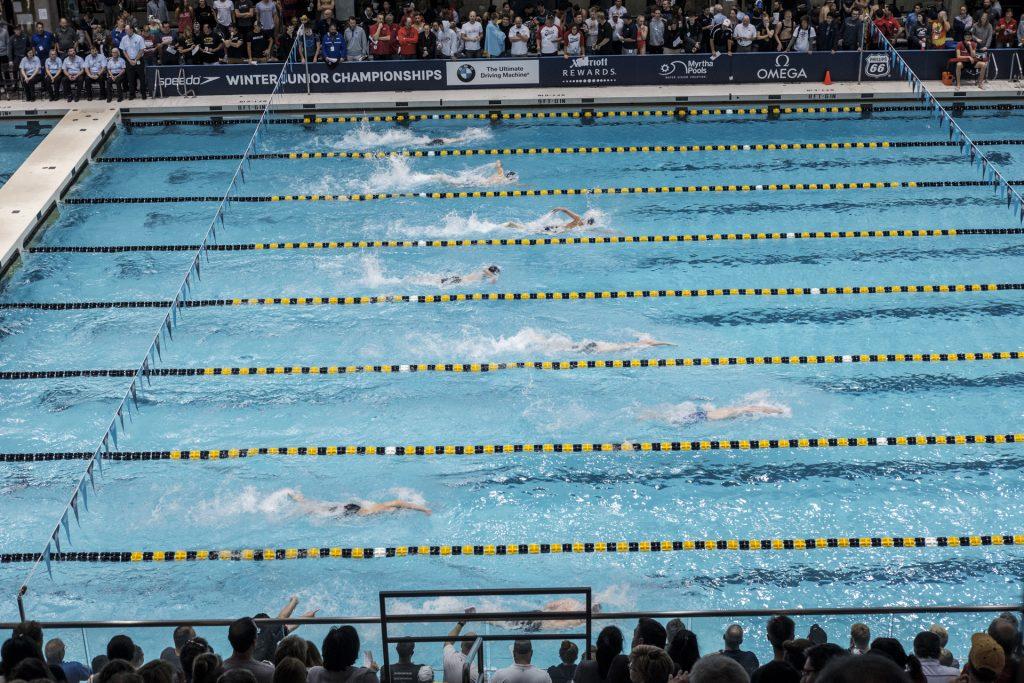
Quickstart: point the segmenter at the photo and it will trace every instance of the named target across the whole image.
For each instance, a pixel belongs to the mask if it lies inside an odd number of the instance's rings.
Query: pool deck
[[[60,121],[5,184],[0,189],[0,274],[14,261],[17,253],[79,173],[88,163],[90,157],[116,123],[119,113],[116,107],[98,107],[90,110],[72,109],[65,113]]]
[[[822,84],[770,84],[671,86],[641,86],[621,88],[561,88],[483,89],[444,93],[433,91],[406,92],[390,91],[371,93],[288,94],[279,96],[275,101],[282,109],[304,112],[383,109],[429,109],[479,107],[569,106],[631,106],[660,103],[680,104],[807,103],[894,101],[915,99],[913,91],[904,82],[879,82]],[[265,106],[267,97],[253,96],[168,97],[120,103],[122,113],[130,115],[164,115],[190,113],[222,113],[259,111]],[[1024,87],[1000,80],[982,91],[972,86],[957,90],[938,81],[925,83],[935,94],[950,99],[1024,99]],[[0,117],[61,114],[72,107],[85,111],[104,110],[110,107],[105,102],[85,103],[0,101]]]

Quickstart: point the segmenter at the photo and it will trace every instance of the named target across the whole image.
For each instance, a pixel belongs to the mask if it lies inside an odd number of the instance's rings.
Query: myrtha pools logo
[[[476,70],[471,64],[462,64],[457,71],[457,76],[459,80],[465,83],[471,82],[476,77]]]
[[[700,58],[692,60],[674,60],[667,64],[662,65],[659,69],[660,75],[666,78],[685,78],[693,76],[705,76],[714,64],[713,59],[707,58]]]

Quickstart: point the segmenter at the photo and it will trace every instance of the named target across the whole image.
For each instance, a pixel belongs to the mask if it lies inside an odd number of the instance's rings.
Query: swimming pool
[[[10,177],[32,152],[54,125],[51,121],[27,120],[25,121],[10,121],[0,122],[0,186],[6,183]]]
[[[76,550],[351,547],[613,540],[921,536],[1019,532],[1022,462],[1019,444],[671,452],[349,457],[261,456],[226,462],[110,462],[73,545]],[[432,372],[160,377],[140,397],[142,410],[119,444],[125,451],[293,446],[640,442],[1019,433],[1019,360],[973,362],[733,365]],[[979,292],[657,297],[335,305],[215,305],[186,309],[160,365],[168,368],[396,365],[626,359],[1020,351],[1022,295],[1012,290]],[[28,605],[36,617],[193,617],[269,611],[293,592],[328,614],[370,614],[379,589],[508,585],[593,585],[608,607],[658,609],[1000,602],[1018,599],[1021,551],[1009,548],[824,550],[807,553],[662,553],[171,564],[62,564],[34,579]],[[440,278],[500,265],[500,280],[444,287],[446,294],[1016,283],[1023,249],[1019,234],[888,238],[728,240],[694,242],[252,249],[213,253],[193,298],[414,296],[440,293]],[[596,221],[571,237],[896,229],[1017,228],[1003,200],[984,187],[907,188],[237,203],[228,212],[222,243],[527,238],[542,232],[544,212],[561,205]],[[444,148],[944,141],[947,134],[922,112],[782,116],[579,120],[268,126],[259,152],[427,149],[435,138],[459,138]],[[503,155],[522,189],[977,180],[977,173],[951,146],[910,148]],[[159,308],[101,308],[89,310],[0,309],[0,370],[134,369],[164,313]],[[192,256],[188,251],[118,251],[114,253],[34,253],[6,279],[0,303],[161,301],[171,296]],[[241,195],[264,196],[473,190],[494,156],[256,160]],[[102,377],[5,381],[0,401],[0,452],[92,450],[128,380]],[[216,208],[209,202],[66,204],[33,247],[197,244]],[[38,550],[84,464],[73,462],[4,463],[0,483],[1,547],[11,552]],[[115,197],[193,197],[219,194],[237,161],[95,163],[68,195],[70,202]],[[109,157],[242,153],[251,125],[121,129],[102,154]],[[287,495],[289,488],[327,502],[401,497],[425,500],[436,514],[347,519],[303,516]],[[963,127],[979,141],[1019,138],[1020,114],[966,113]],[[687,418],[697,405],[750,403],[778,406],[783,414],[716,422]],[[1008,178],[1024,177],[1019,145],[985,145]],[[5,565],[0,617],[8,616],[24,566]],[[674,345],[595,353],[586,342],[625,343],[648,337]],[[969,621],[952,622],[952,644],[963,650]],[[908,617],[895,625],[905,637],[922,624]],[[703,643],[717,644],[718,624],[708,624]]]

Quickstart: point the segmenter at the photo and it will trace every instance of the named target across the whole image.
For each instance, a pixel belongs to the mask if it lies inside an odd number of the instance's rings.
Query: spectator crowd
[[[582,658],[576,643],[562,641],[557,662],[535,664],[531,640],[516,640],[512,646],[513,664],[485,675],[468,660],[475,634],[463,631],[467,622],[456,623],[439,653],[440,671],[419,662],[413,641],[398,640],[396,662],[383,671],[369,651],[361,654],[359,635],[351,625],[332,628],[319,646],[295,634],[296,626],[258,626],[253,617],[240,618],[230,625],[227,635],[231,650],[224,658],[189,626],[179,626],[159,658],[146,662],[142,651],[127,634],[112,637],[103,653],[88,665],[67,659],[64,643],[57,639],[46,640],[38,622],[22,622],[0,648],[0,683],[312,683],[462,683],[466,665],[473,683],[585,683],[1023,683],[1022,640],[1017,617],[1004,612],[983,631],[972,635],[970,647],[961,661],[947,648],[948,632],[938,623],[917,634],[909,648],[891,636],[872,639],[868,626],[859,622],[850,628],[848,643],[832,643],[821,626],[813,625],[805,638],[797,636],[794,622],[787,616],[775,616],[767,622],[764,635],[773,657],[762,664],[754,652],[744,649],[745,630],[737,623],[726,628],[720,650],[716,644],[703,657],[697,636],[676,618],[665,625],[651,618],[640,618],[627,648],[622,630],[612,625],[601,630],[594,646]],[[293,598],[277,617],[289,620],[298,601]]]
[[[343,61],[402,59],[610,55],[853,50],[874,47],[869,22],[896,45],[913,49],[962,48],[957,57],[996,47],[1014,47],[1024,43],[1024,25],[997,0],[973,0],[974,6],[961,5],[951,18],[939,6],[926,7],[919,3],[904,11],[878,0],[825,0],[818,5],[804,0],[741,0],[737,3],[700,5],[679,0],[650,0],[644,11],[634,14],[619,0],[609,4],[570,4],[570,0],[511,0],[482,11],[462,11],[456,3],[431,0],[398,4],[404,0],[364,0],[355,17],[335,17],[335,0],[146,0],[144,11],[129,4],[143,0],[98,0],[103,9],[62,18],[52,31],[42,21],[30,29],[0,21],[0,76],[8,89],[16,82],[31,100],[39,89],[52,98],[146,96],[145,66],[283,61],[295,44],[299,61],[321,61],[333,67]]]

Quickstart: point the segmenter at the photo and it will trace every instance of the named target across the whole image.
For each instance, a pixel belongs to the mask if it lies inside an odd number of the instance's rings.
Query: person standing
[[[398,54],[400,59],[414,59],[416,56],[417,47],[419,39],[419,33],[415,27],[411,16],[406,16],[403,21],[402,25],[398,30],[397,36],[398,48]]]
[[[464,44],[464,53],[467,58],[479,58],[481,55],[481,41],[483,37],[483,29],[478,19],[475,11],[470,11],[467,20],[461,27],[460,36]]]
[[[751,651],[743,651],[740,646],[743,642],[744,631],[739,624],[731,624],[723,634],[724,648],[719,654],[735,661],[742,666],[749,676],[759,668],[759,662],[756,654]]]
[[[659,8],[655,8],[648,24],[647,54],[663,54],[665,43],[665,33],[666,23]]]
[[[42,22],[37,22],[35,31],[30,38],[31,42],[35,49],[37,55],[43,58],[49,55],[51,49],[54,45],[54,35],[46,30]]]
[[[485,45],[485,51],[487,56],[491,58],[501,57],[505,50],[505,42],[506,38],[505,34],[502,30],[497,16],[493,16],[488,22],[486,30]]]
[[[336,23],[332,22],[327,32],[322,39],[321,52],[329,70],[337,67],[339,63],[345,61],[347,55],[346,44],[344,36],[338,32],[338,27]]]
[[[741,23],[734,28],[734,37],[736,44],[736,52],[751,52],[753,49],[753,42],[757,35],[757,29],[751,24],[749,15],[745,15]]]
[[[554,18],[551,14],[546,16],[544,25],[539,30],[539,51],[541,57],[553,57],[558,55],[560,42],[560,33],[559,28],[554,25]]]
[[[124,89],[124,82],[126,75],[127,66],[125,60],[121,57],[120,50],[115,46],[111,51],[111,56],[107,59],[106,66],[107,73],[106,96],[107,102],[110,102],[113,94],[116,88],[117,98],[118,102],[123,101]]]
[[[253,29],[256,19],[256,10],[252,0],[238,0],[233,11],[236,26],[245,46],[245,53],[249,61],[253,61],[252,41]]]
[[[143,100],[147,99],[147,84],[144,61],[145,40],[137,34],[131,24],[127,24],[124,35],[118,46],[126,63],[125,80],[128,86],[129,100],[134,100],[138,90]],[[231,0],[224,0],[230,3]]]
[[[354,16],[350,16],[347,21],[347,25],[344,31],[344,37],[347,48],[347,61],[362,61],[368,59],[368,41],[366,33],[362,26],[360,26]]]
[[[390,27],[385,21],[385,15],[378,12],[376,22],[370,28],[369,35],[370,51],[374,59],[383,60],[390,59],[394,52],[391,40],[391,32]]]
[[[523,23],[522,16],[516,16],[513,25],[509,28],[508,37],[510,44],[510,55],[514,57],[524,57],[528,54],[529,30]]]
[[[272,44],[275,36],[278,35],[281,18],[279,6],[276,0],[259,0],[255,6],[261,28],[264,36],[269,44]]]
[[[532,643],[528,640],[518,640],[514,642],[513,651],[514,664],[510,666],[496,671],[490,678],[491,683],[551,683],[551,678],[545,670],[540,669],[532,664]]]
[[[621,49],[621,54],[626,55],[636,55],[638,48],[638,28],[630,14],[624,14],[621,20],[623,24],[619,30]]]

